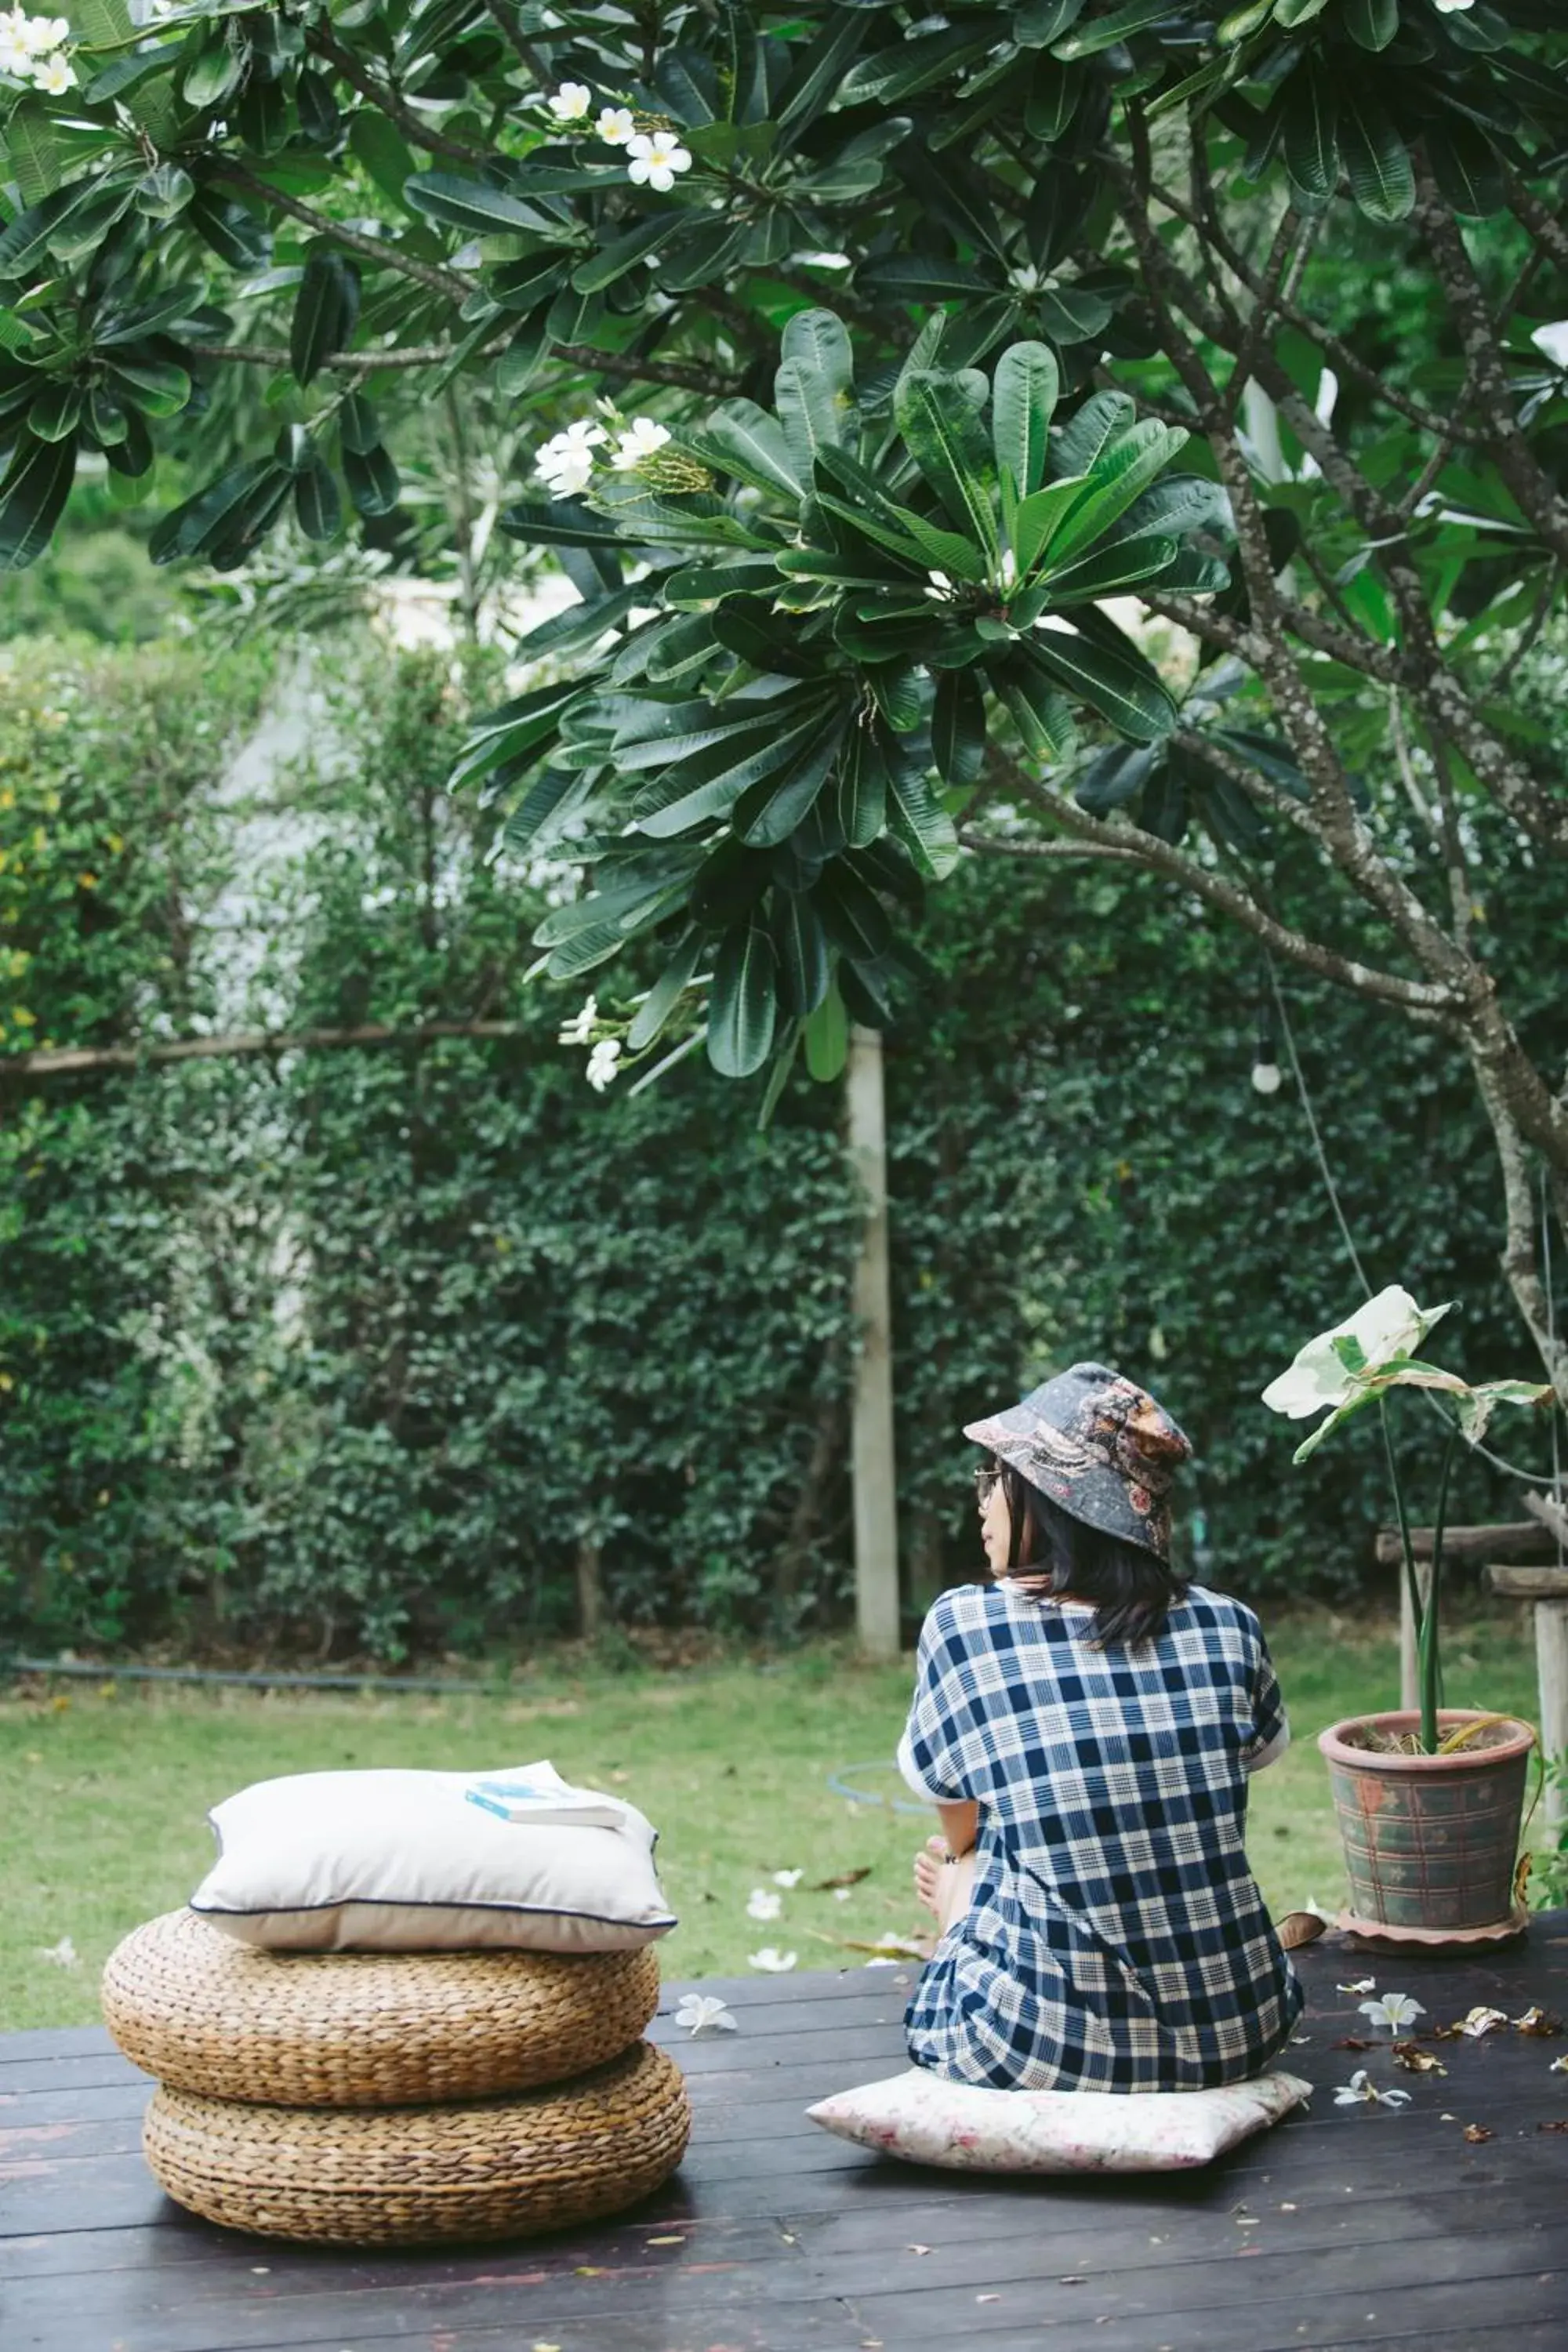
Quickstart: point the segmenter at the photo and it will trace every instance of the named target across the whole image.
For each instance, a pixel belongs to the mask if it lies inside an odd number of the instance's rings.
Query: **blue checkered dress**
[[[1002,2087],[1167,2090],[1232,2084],[1257,2074],[1286,2043],[1303,1998],[1249,1871],[1243,1845],[1247,1774],[1282,1750],[1289,1736],[1280,1694],[1257,1617],[1231,1598],[1190,1586],[1155,1643],[1099,1651],[1087,1605],[1038,1603],[1003,1585],[951,1590],[930,1611],[920,1641],[915,1696],[899,1760],[911,1787],[935,1801],[978,1802],[980,1828],[973,1904],[941,1940],[916,1989],[904,2021],[912,2060],[952,2080]]]

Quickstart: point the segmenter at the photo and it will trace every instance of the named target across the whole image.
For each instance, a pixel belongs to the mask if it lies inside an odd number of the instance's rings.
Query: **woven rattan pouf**
[[[564,2227],[620,2210],[649,2193],[679,2164],[689,2131],[689,2105],[681,2074],[669,2059],[649,2043],[640,2043],[584,2077],[521,2095],[446,2106],[354,2111],[245,2105],[160,2087],[148,2108],[143,2145],[153,2174],[174,2200],[203,2217],[237,2229],[291,2239],[381,2245],[519,2237]]]
[[[301,2107],[376,2108],[493,2096],[579,2075],[636,2043],[657,2008],[660,1971],[653,1948],[573,1957],[524,1952],[277,1955],[240,1943],[187,1910],[156,1918],[128,1935],[110,1958],[101,1984],[105,2021],[121,2051],[166,2086],[214,2099]]]

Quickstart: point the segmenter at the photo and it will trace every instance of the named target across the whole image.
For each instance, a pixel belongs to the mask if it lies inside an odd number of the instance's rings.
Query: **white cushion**
[[[1165,2170],[1200,2166],[1271,2123],[1310,2095],[1310,2084],[1285,2072],[1216,2089],[1163,2093],[1043,2092],[988,2088],[950,2082],[926,2069],[913,2068],[900,2074],[831,2096],[806,2110],[811,2119],[831,2133],[874,2151],[935,2167],[978,2172],[1058,2173]]]
[[[645,1816],[622,1800],[563,1789],[547,1763],[479,1773],[387,1769],[309,1773],[255,1783],[216,1807],[211,1815],[219,1857],[191,1899],[191,1908],[243,1941],[278,1951],[517,1948],[557,1952],[598,1952],[640,1946],[675,1926],[653,1866],[654,1832]],[[507,1820],[468,1795],[479,1782],[526,1780],[558,1785],[563,1792],[555,1819]]]

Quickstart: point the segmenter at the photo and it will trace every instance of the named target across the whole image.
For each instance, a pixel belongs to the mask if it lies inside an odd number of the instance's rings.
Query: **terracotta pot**
[[[1533,1732],[1512,1717],[1497,1722],[1474,1746],[1444,1756],[1387,1752],[1353,1744],[1356,1732],[1372,1729],[1393,1737],[1419,1728],[1419,1714],[1407,1710],[1345,1719],[1320,1734],[1319,1746],[1327,1761],[1351,1886],[1351,1910],[1359,1919],[1405,1929],[1462,1932],[1495,1927],[1513,1916],[1512,1883]],[[1440,1733],[1482,1719],[1475,1710],[1440,1710]]]

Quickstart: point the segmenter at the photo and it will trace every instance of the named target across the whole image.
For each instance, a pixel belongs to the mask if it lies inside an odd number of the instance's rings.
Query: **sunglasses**
[[[982,1467],[976,1469],[973,1474],[977,1499],[982,1508],[987,1506],[1002,1476],[1001,1469],[994,1467]]]

